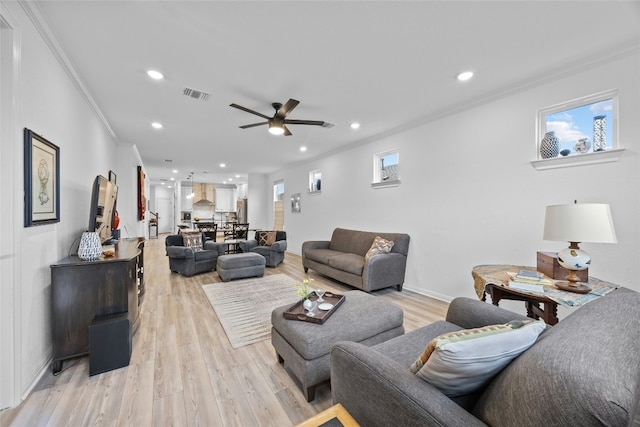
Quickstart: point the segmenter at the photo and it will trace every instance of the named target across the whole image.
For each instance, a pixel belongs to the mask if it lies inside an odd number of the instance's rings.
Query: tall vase
[[[554,158],[558,156],[559,152],[559,140],[554,131],[546,132],[540,144],[540,155],[542,159]]]
[[[97,232],[83,232],[79,246],[78,250],[78,254],[79,258],[85,261],[94,260],[98,259],[102,253],[102,247],[101,243],[100,238]]]

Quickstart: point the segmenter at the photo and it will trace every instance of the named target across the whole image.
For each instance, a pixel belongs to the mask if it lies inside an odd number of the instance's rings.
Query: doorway
[[[274,223],[273,230],[284,230],[284,180],[281,180],[274,182],[273,196],[274,208]]]

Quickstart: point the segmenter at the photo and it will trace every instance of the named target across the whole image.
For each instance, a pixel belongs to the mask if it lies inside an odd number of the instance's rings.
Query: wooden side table
[[[473,268],[472,273],[475,289],[482,301],[486,301],[486,293],[490,294],[493,305],[498,306],[501,299],[521,301],[525,302],[527,316],[536,319],[541,319],[546,323],[550,325],[554,325],[558,323],[557,310],[558,303],[542,295],[520,291],[507,286],[510,277],[508,272],[516,272],[520,270],[526,270],[537,271],[534,267],[519,266],[513,265],[484,265]]]
[[[359,427],[359,424],[355,420],[342,405],[339,403],[319,413],[305,421],[297,425],[296,427],[317,427],[321,426],[332,427]]]
[[[597,298],[601,297],[618,288],[618,285],[590,276],[585,284],[592,289],[588,294],[580,294],[558,289],[554,286],[545,289],[544,294],[532,293],[511,288],[508,285],[511,277],[510,273],[514,274],[521,270],[527,270],[536,271],[536,268],[532,267],[513,265],[480,265],[472,268],[472,275],[474,279],[474,285],[477,295],[482,301],[486,301],[486,293],[490,294],[494,305],[498,306],[500,299],[524,301],[527,311],[527,316],[537,319],[542,318],[549,326],[558,323],[557,312],[558,304],[574,307],[579,307]]]

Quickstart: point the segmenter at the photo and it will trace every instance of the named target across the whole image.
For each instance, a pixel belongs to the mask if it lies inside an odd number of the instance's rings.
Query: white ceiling
[[[152,184],[173,176],[182,180],[195,171],[194,181],[220,182],[237,174],[265,173],[399,131],[572,69],[637,46],[640,39],[640,2],[602,1],[289,1],[46,1],[40,1],[38,11],[120,143],[137,145]],[[265,126],[242,130],[238,126],[264,120],[228,106],[234,102],[272,117],[271,102],[285,102],[292,97],[301,102],[288,118],[322,120],[336,124],[331,128],[290,125],[291,137],[269,135]],[[184,86],[210,93],[208,101],[195,100],[181,95]],[[476,76],[467,83],[458,82],[454,76],[462,70],[475,70]],[[166,78],[155,82],[146,76],[147,69],[158,69]],[[159,131],[150,127],[152,121],[160,121],[165,127]],[[356,120],[362,128],[353,131],[348,125]],[[309,148],[304,154],[298,150],[303,145]],[[228,165],[223,171],[218,166],[222,161]]]

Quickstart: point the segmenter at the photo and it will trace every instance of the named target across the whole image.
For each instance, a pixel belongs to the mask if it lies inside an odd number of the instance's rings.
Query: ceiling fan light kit
[[[239,126],[241,129],[245,129],[263,125],[268,125],[269,132],[275,135],[283,135],[288,136],[292,135],[286,125],[312,125],[324,127],[331,127],[334,125],[325,121],[305,120],[296,120],[286,119],[293,109],[297,107],[300,102],[294,99],[289,99],[284,105],[280,103],[272,103],[272,106],[276,111],[273,118],[258,112],[234,103],[230,104],[230,106],[266,119],[268,121]]]
[[[284,134],[284,128],[280,125],[270,122],[269,124],[268,122],[269,132],[272,134],[276,135],[280,135]]]

